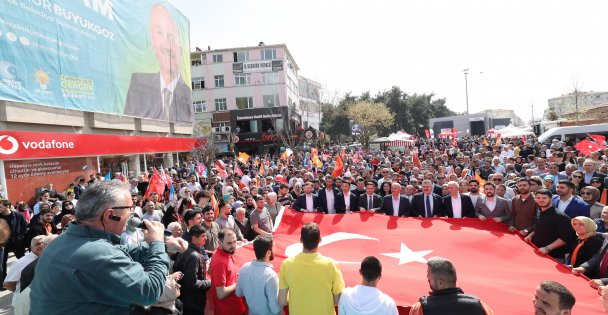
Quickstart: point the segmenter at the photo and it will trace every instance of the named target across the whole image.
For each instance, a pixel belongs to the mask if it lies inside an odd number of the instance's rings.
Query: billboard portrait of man
[[[181,74],[183,48],[181,47],[179,30],[172,15],[165,6],[158,4],[152,7],[150,18],[150,33],[152,47],[159,65],[160,71],[156,73],[133,73],[130,82],[124,111],[124,115],[169,121],[190,123],[193,121],[192,92],[189,86],[184,80]]]

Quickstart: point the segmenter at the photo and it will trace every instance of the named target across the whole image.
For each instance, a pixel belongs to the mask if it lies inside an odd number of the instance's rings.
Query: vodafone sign
[[[192,138],[161,137],[127,136],[88,134],[50,133],[14,131],[0,131],[0,160],[7,160],[29,158],[72,157],[123,154],[178,152],[190,151],[196,145],[196,139]]]

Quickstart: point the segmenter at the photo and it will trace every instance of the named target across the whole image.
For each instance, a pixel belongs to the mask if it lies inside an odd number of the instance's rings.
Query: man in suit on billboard
[[[162,5],[155,5],[151,11],[150,28],[152,45],[161,70],[157,73],[133,73],[131,79],[124,111],[124,115],[163,120],[191,123],[193,119],[192,92],[189,86],[180,75],[182,50],[178,28],[170,12]]]

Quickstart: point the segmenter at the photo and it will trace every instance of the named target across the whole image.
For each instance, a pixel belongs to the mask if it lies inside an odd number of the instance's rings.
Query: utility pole
[[[466,106],[466,110],[467,116],[469,113],[468,94],[468,73],[469,69],[467,68],[463,70],[463,71],[465,78],[465,88]]]
[[[532,113],[532,125],[534,125],[534,106],[535,105],[531,104],[531,108],[532,112],[531,115]]]
[[[575,92],[574,90],[575,98],[575,102],[576,118],[576,122],[578,126],[579,124],[579,111],[578,100],[578,96],[579,92],[577,87],[575,87]]]

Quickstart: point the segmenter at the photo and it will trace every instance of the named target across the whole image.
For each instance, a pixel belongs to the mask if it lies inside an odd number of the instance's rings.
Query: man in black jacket
[[[183,304],[183,315],[196,314],[198,315],[203,314],[206,302],[206,292],[211,286],[211,281],[206,278],[208,258],[204,250],[200,249],[205,245],[206,239],[206,229],[200,225],[193,225],[189,231],[190,237],[188,249],[179,255],[175,263],[173,268],[175,272],[182,272],[183,276],[180,281],[181,289],[181,293],[180,298]]]
[[[37,220],[32,220],[28,226],[28,229],[25,235],[24,239],[24,243],[29,249],[29,245],[34,237],[39,235],[43,235],[58,234],[57,226],[53,223],[54,219],[54,215],[51,210],[46,208],[42,208],[39,216]]]
[[[448,259],[440,257],[432,257],[427,262],[427,277],[431,290],[430,295],[421,297],[419,301],[412,306],[410,314],[444,314],[446,310],[450,310],[450,314],[474,314],[478,315],[493,314],[492,310],[476,296],[464,293],[456,284],[457,277],[455,267]]]
[[[22,213],[12,210],[11,209],[11,204],[9,200],[0,200],[0,218],[6,221],[11,233],[7,243],[4,247],[1,275],[1,279],[3,282],[7,272],[7,262],[10,250],[14,252],[16,258],[18,259],[24,256],[25,248],[23,239],[26,233],[27,223]]]

